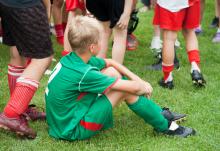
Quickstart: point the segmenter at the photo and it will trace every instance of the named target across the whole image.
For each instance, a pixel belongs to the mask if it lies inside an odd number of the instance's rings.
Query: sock
[[[66,28],[67,23],[65,22],[62,23],[63,29],[64,33]]]
[[[25,68],[26,67],[20,66],[14,66],[10,64],[8,64],[8,84],[10,92],[10,96],[11,96],[15,88],[17,78],[20,77],[23,72]]]
[[[7,117],[12,118],[18,118],[21,114],[25,112],[28,107],[28,105],[30,102],[38,87],[39,83],[38,81],[37,81],[22,77],[21,77],[17,79],[16,86],[4,110],[4,113]]]
[[[26,58],[26,68],[31,62],[31,58]]]
[[[218,28],[217,33],[220,33],[220,28]]]
[[[161,113],[162,109],[156,104],[152,101],[147,99],[147,98],[143,96],[139,96],[138,100],[134,103],[132,104],[128,104],[128,107],[135,113],[139,116],[144,119],[145,122],[151,125],[158,131],[162,132],[168,130],[168,122]]]
[[[174,70],[174,65],[173,64],[171,65],[164,64],[162,61],[162,69],[164,76],[164,81],[167,82],[174,80],[173,79],[172,74],[173,68]]]
[[[57,40],[58,43],[62,45],[64,44],[64,34],[63,25],[61,24],[57,24],[53,27],[55,27],[56,36]]]
[[[62,56],[65,56],[69,54],[70,52],[71,51],[63,50],[61,53]]]
[[[199,66],[200,62],[199,50],[192,50],[188,51],[188,58],[191,65],[191,74],[193,70],[198,70],[200,72]]]

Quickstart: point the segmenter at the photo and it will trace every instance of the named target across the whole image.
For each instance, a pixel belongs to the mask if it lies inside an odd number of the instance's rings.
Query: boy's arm
[[[127,29],[130,18],[130,16],[132,9],[133,0],[125,0],[124,9],[124,10],[118,22],[117,23],[118,27],[122,29]]]
[[[118,79],[116,83],[111,86],[112,91],[113,90],[125,92],[130,93],[136,95],[144,95],[149,98],[150,98],[151,94],[151,92],[152,92],[150,87],[147,87],[144,83],[135,81],[127,80]]]
[[[107,68],[108,67],[111,66],[113,67],[119,72],[123,75],[130,79],[131,80],[137,81],[140,82],[144,81],[135,74],[128,69],[124,66],[117,62],[111,59],[104,59],[106,63]]]
[[[110,66],[114,67],[115,69],[123,75],[130,79],[131,80],[138,84],[144,85],[145,89],[148,90],[148,97],[150,97],[153,90],[152,86],[147,82],[138,77],[137,75],[132,72],[124,66],[115,61],[111,59],[103,59],[106,61],[106,65],[109,67]],[[131,84],[131,86],[130,89],[132,86]]]

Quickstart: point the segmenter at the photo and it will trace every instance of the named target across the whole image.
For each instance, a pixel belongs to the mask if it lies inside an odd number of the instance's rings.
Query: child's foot
[[[203,31],[201,27],[197,27],[195,30],[196,35],[200,35]]]
[[[213,43],[220,43],[220,32],[217,32],[213,39],[212,40]]]
[[[174,136],[183,137],[187,137],[191,135],[195,135],[196,133],[196,131],[194,129],[187,127],[177,125],[175,122],[172,122],[169,127],[169,131],[168,129],[165,133],[164,131],[164,134]]]
[[[33,139],[36,137],[36,133],[30,128],[29,129],[28,124],[26,118],[22,116],[18,118],[10,118],[6,117],[3,113],[0,113],[0,128],[5,130],[9,130],[15,133],[20,136],[23,136],[28,138]]]
[[[159,61],[151,65],[147,66],[146,67],[147,70],[162,70],[162,58],[161,58],[158,60]],[[179,60],[176,58],[175,58],[174,62],[174,66],[178,71],[180,67]]]
[[[186,116],[186,114],[181,114],[173,112],[170,111],[169,108],[165,108],[165,106],[162,110],[161,114],[169,121],[172,122],[172,121],[176,122],[180,122],[185,120]]]
[[[175,88],[174,87],[173,81],[169,81],[165,82],[163,78],[157,83],[161,86],[161,87],[171,89]]]
[[[44,112],[39,111],[36,106],[37,105],[32,104],[30,105],[29,105],[27,110],[26,111],[24,115],[27,117],[27,120],[33,120],[31,121],[40,120],[46,120],[46,113]]]
[[[219,18],[218,17],[214,17],[211,24],[210,25],[211,28],[215,28],[218,27],[219,22]]]
[[[137,49],[138,43],[137,38],[132,34],[128,34],[127,36],[126,49],[128,50],[132,50],[130,51]]]
[[[193,84],[196,86],[203,87],[201,86],[205,86],[206,82],[204,79],[202,74],[197,70],[193,70],[191,74]]]

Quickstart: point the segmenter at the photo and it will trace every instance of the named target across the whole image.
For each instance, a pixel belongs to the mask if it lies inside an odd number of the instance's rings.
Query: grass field
[[[181,67],[179,71],[174,70],[174,77],[175,87],[172,91],[163,89],[158,86],[157,82],[163,74],[159,71],[148,71],[144,70],[144,66],[152,64],[156,61],[149,47],[152,35],[152,31],[151,20],[153,15],[152,11],[145,13],[139,13],[140,21],[138,28],[135,32],[139,40],[139,46],[137,51],[126,52],[125,65],[144,79],[150,82],[154,89],[153,95],[154,101],[162,106],[166,106],[177,112],[186,113],[188,116],[183,125],[192,127],[197,130],[197,135],[185,139],[160,135],[155,133],[152,128],[130,111],[125,104],[121,104],[114,111],[114,128],[103,132],[88,140],[71,142],[58,140],[49,137],[47,131],[48,128],[46,122],[31,122],[30,126],[38,132],[37,138],[33,140],[23,140],[19,139],[12,134],[7,132],[0,131],[0,151],[10,150],[21,151],[26,150],[30,151],[35,150],[49,151],[64,150],[87,150],[91,151],[104,150],[119,150],[168,151],[216,151],[220,150],[220,63],[220,44],[212,44],[211,40],[216,30],[208,27],[214,14],[214,1],[206,1],[206,10],[203,23],[204,33],[198,37],[201,51],[201,65],[204,76],[207,82],[206,88],[198,89],[192,86],[191,78],[189,72],[190,68],[185,51],[183,39],[181,35],[179,37],[182,49],[177,52],[180,59]],[[7,65],[9,58],[9,52],[7,47],[0,45],[0,92],[0,111],[2,111],[9,97],[9,92],[7,84]],[[49,76],[44,76],[39,89],[33,99],[32,102],[44,108],[44,90]],[[54,42],[55,58],[59,60],[62,48]],[[53,62],[51,69],[55,64]]]

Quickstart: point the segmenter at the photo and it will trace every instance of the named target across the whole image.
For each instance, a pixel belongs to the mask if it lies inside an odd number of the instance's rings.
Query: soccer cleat
[[[165,106],[162,110],[161,114],[169,121],[171,122],[172,121],[176,122],[180,122],[184,120],[185,120],[186,116],[185,114],[181,114],[173,112],[170,111],[169,108],[165,108]]]
[[[168,130],[162,133],[164,133],[164,134],[173,136],[184,137],[184,138],[190,136],[191,135],[195,135],[196,133],[197,132],[193,129],[188,127],[180,126],[176,129],[174,130]]]
[[[210,25],[211,28],[215,28],[219,26],[219,17],[214,17],[211,24]]]
[[[205,86],[206,82],[204,79],[202,74],[197,70],[193,70],[191,74],[193,84],[196,86],[201,86],[199,87],[204,86]]]
[[[35,106],[37,105],[32,104],[28,106],[28,108],[24,114],[24,116],[25,116],[27,120],[33,120],[31,121],[40,120],[46,120],[46,116],[45,112],[42,112],[38,111],[37,107]]]
[[[18,117],[20,118],[10,118],[6,117],[3,113],[0,113],[0,128],[2,129],[9,130],[15,133],[20,136],[26,137],[30,139],[34,139],[35,138],[37,134],[32,129],[28,127],[28,124],[26,118],[23,116]]]
[[[165,82],[163,78],[157,83],[161,86],[161,87],[171,89],[175,88],[174,87],[173,81],[171,81]]]
[[[127,36],[126,49],[131,51],[137,49],[138,43],[137,38],[132,34],[128,34]]]
[[[220,32],[217,32],[212,40],[213,43],[220,43]]]

